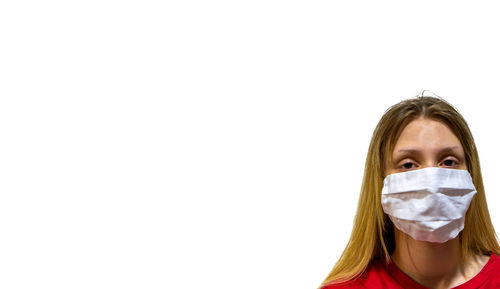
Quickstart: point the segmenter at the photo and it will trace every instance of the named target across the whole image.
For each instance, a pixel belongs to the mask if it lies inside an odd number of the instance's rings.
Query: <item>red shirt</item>
[[[404,273],[392,262],[387,265],[381,260],[377,260],[371,262],[367,269],[359,278],[349,282],[340,284],[323,286],[322,289],[363,288],[369,289],[373,288],[394,289],[429,289],[418,283],[409,277]],[[481,289],[500,288],[500,257],[492,253],[489,260],[478,274],[468,281],[458,286],[451,289]]]

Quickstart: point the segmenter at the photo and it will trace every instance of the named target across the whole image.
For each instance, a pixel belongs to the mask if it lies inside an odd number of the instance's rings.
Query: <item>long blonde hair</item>
[[[381,203],[381,192],[387,166],[391,161],[393,149],[398,138],[405,126],[413,120],[423,117],[443,122],[450,128],[460,141],[464,149],[467,168],[472,177],[477,193],[471,203],[466,215],[465,226],[460,234],[462,257],[467,258],[475,254],[491,252],[499,254],[500,249],[488,210],[481,173],[479,159],[474,140],[466,121],[454,107],[441,98],[426,96],[417,96],[416,98],[408,99],[394,105],[389,108],[382,117],[374,131],[366,159],[363,180],[352,232],[347,245],[334,267],[321,286],[334,283],[339,283],[355,279],[363,273],[371,261],[377,258],[384,258],[387,263],[395,247],[393,224],[383,211]]]

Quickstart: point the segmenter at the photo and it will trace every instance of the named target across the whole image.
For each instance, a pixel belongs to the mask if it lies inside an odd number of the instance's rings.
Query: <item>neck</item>
[[[449,288],[453,286],[458,282],[463,281],[463,268],[460,244],[458,237],[443,243],[434,243],[415,240],[395,228],[395,235],[396,247],[394,252],[391,257],[394,263],[406,274],[419,283],[430,288]]]

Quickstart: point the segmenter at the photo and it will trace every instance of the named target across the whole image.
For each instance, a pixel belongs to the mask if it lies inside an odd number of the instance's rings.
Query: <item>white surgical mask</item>
[[[476,192],[469,171],[463,170],[429,167],[426,168],[388,175],[384,180],[384,185],[382,191],[382,204],[384,212],[388,215],[396,227],[416,240],[441,243],[445,242],[456,237],[464,227],[465,215],[472,199]]]

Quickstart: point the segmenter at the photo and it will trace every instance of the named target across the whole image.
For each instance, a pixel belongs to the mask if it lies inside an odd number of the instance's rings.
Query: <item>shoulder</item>
[[[489,272],[498,272],[500,269],[500,256],[492,252],[486,263],[482,269],[480,273],[483,273],[484,271]],[[493,274],[496,276],[497,275],[500,277],[500,274]]]
[[[470,286],[463,287],[466,288],[479,288],[483,289],[496,288],[500,288],[500,274],[497,273],[500,272],[500,256],[492,252],[489,257],[487,262],[482,268],[479,273],[478,273],[471,279],[465,284]]]
[[[495,253],[491,252],[490,255],[491,262],[498,266],[500,266],[500,256]]]
[[[500,271],[500,256],[495,254],[496,253],[491,253],[491,256],[488,261],[486,265],[484,266],[482,271],[484,271],[490,275],[491,276],[491,280],[497,282],[494,284],[500,284],[500,274],[497,273]]]

